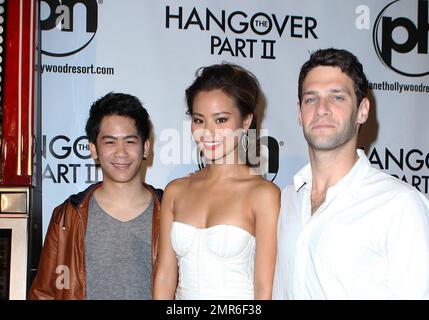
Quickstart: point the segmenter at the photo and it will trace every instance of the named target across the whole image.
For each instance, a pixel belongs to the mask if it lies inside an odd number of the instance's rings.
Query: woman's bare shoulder
[[[280,198],[281,191],[279,187],[275,184],[272,182],[267,180],[262,177],[261,177],[254,179],[252,182],[251,193],[252,197],[256,197],[259,200],[264,199],[271,200],[275,199]]]
[[[165,196],[169,197],[173,196],[181,192],[182,189],[186,188],[186,179],[184,178],[176,178],[168,183],[164,190],[164,198]]]
[[[193,183],[201,179],[202,177],[201,171],[197,171],[191,173],[186,176],[179,178],[177,178],[173,180],[168,183],[165,189],[165,192],[170,193],[177,193],[183,190],[187,190],[191,187],[192,183]]]

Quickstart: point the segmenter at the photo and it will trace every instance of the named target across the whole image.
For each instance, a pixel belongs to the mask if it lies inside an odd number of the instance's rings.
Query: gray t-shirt
[[[87,299],[96,300],[124,300],[151,299],[152,268],[151,259],[152,229],[153,198],[145,211],[130,221],[122,222],[114,218],[104,211],[98,204],[95,197],[91,197],[89,205],[88,222],[85,238],[85,251],[87,284],[86,291]]]

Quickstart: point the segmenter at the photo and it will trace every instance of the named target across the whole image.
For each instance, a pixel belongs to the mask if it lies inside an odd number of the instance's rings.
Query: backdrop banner
[[[370,84],[372,106],[369,120],[362,129],[359,146],[365,149],[373,166],[389,173],[410,184],[429,196],[429,65],[428,42],[429,19],[428,0],[309,0],[293,1],[275,0],[265,1],[251,0],[183,1],[139,0],[41,0],[43,103],[43,187],[44,235],[53,209],[67,197],[103,178],[90,156],[84,129],[90,106],[98,98],[111,91],[129,93],[137,96],[148,110],[154,126],[152,154],[142,175],[148,183],[163,189],[168,182],[198,169],[196,161],[196,146],[191,137],[189,116],[185,114],[186,109],[184,91],[191,84],[198,68],[225,61],[240,64],[255,74],[259,80],[265,97],[265,105],[260,111],[262,155],[268,159],[262,169],[265,176],[282,188],[291,183],[294,174],[308,162],[307,146],[297,119],[297,83],[300,67],[314,50],[327,47],[344,48],[354,53],[362,63]]]

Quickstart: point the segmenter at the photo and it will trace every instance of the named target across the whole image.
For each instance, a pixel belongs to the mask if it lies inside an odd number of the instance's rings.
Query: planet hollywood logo
[[[94,38],[98,27],[98,4],[97,0],[41,0],[40,3],[41,29],[43,32],[45,39],[48,37],[49,41],[42,41],[42,53],[49,56],[58,57],[65,57],[79,52],[88,46]]]
[[[379,14],[376,19],[373,30],[373,42],[377,55],[384,65],[399,74],[410,77],[421,77],[429,74],[428,38],[429,28],[428,0],[395,0],[384,7]]]

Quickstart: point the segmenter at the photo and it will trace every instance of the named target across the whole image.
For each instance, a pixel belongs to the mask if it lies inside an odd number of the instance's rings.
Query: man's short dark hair
[[[100,131],[100,126],[103,119],[106,116],[116,115],[130,118],[134,120],[134,123],[143,143],[150,135],[152,127],[149,115],[138,98],[129,94],[111,92],[95,101],[90,108],[89,117],[86,124],[86,132],[89,142],[96,144],[97,137]]]
[[[309,60],[303,64],[299,74],[298,91],[298,99],[301,104],[303,83],[308,73],[313,69],[319,66],[329,66],[341,68],[341,71],[351,78],[353,82],[358,105],[360,104],[363,98],[367,95],[368,87],[368,81],[363,71],[363,67],[355,55],[346,50],[330,48],[326,49],[320,49],[312,53]]]

